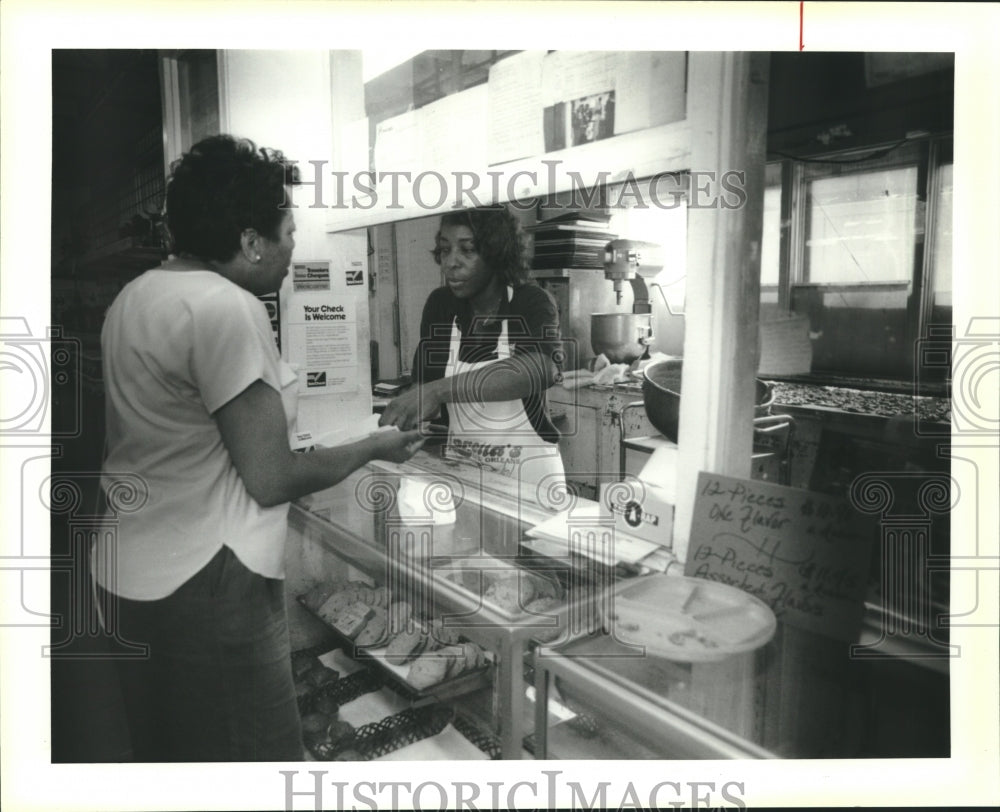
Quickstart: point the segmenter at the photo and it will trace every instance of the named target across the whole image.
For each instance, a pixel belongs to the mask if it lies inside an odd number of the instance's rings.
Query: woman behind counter
[[[282,155],[226,135],[200,141],[174,165],[167,190],[167,220],[175,255],[125,286],[109,309],[102,333],[108,448],[101,481],[113,509],[116,478],[140,478],[149,498],[134,511],[109,511],[92,560],[101,600],[120,640],[148,646],[148,658],[117,660],[135,760],[140,761],[201,761],[300,760],[303,755],[283,591],[285,533],[289,501],[333,485],[372,459],[405,461],[422,442],[416,432],[383,431],[351,444],[302,454],[291,452],[288,438],[296,417],[296,375],[278,355],[266,310],[258,295],[277,291],[288,272],[294,245],[293,213],[283,208],[289,176]]]
[[[441,413],[450,430],[444,455],[482,466],[517,482],[519,497],[538,501],[538,490],[560,485],[565,475],[557,444],[559,434],[548,417],[545,392],[556,380],[560,347],[558,311],[550,294],[528,281],[523,234],[516,218],[501,205],[447,213],[442,217],[433,253],[447,283],[430,294],[423,309],[419,341],[412,367],[415,386],[389,403],[380,423],[408,429]]]

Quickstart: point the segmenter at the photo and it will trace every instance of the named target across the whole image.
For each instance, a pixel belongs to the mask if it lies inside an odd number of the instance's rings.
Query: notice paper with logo
[[[312,262],[297,262],[292,265],[292,273],[293,291],[297,293],[323,291],[331,291],[330,276],[330,261],[314,261]]]
[[[872,529],[845,499],[754,480],[746,480],[701,472],[699,476],[694,514],[684,574],[742,588],[771,607],[779,622],[845,641],[856,641],[864,611],[864,599],[868,583]]]
[[[356,391],[359,386],[356,305],[354,296],[317,295],[313,296],[298,296],[288,305],[289,362],[298,369],[300,396],[350,392]]]

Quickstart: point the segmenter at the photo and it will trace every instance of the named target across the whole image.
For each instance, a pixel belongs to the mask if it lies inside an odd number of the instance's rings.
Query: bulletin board
[[[687,52],[679,51],[427,51],[364,84],[365,118],[343,123],[340,138],[350,165],[339,189],[341,206],[331,209],[331,231],[395,221],[476,205],[527,200],[569,190],[686,169],[690,150],[687,122]]]

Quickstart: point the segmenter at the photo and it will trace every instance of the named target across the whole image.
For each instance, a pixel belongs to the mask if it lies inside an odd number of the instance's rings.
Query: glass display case
[[[694,690],[690,665],[644,655],[606,634],[584,637],[559,648],[540,646],[534,652],[535,711],[534,752],[537,759],[744,759],[773,758],[774,754],[693,710]],[[754,656],[743,654],[740,659]]]
[[[411,464],[357,472],[341,484],[291,508],[287,581],[292,648],[300,651],[337,649],[415,707],[445,702],[465,729],[476,728],[495,756],[507,759],[524,757],[524,739],[531,731],[532,716],[526,696],[525,657],[537,641],[564,638],[569,619],[577,626],[593,605],[593,595],[609,574],[538,555],[523,545],[526,530],[539,521],[539,506],[513,509],[501,494],[446,473]],[[403,603],[410,622],[389,620]],[[425,651],[410,657],[422,633]],[[418,457],[431,466],[434,457],[422,452]],[[449,661],[441,672],[441,660],[462,659],[458,667]],[[374,633],[363,628],[365,619],[377,626]],[[415,504],[410,498],[416,485],[419,497]],[[409,633],[412,649],[401,637]],[[380,604],[386,617],[378,622]],[[349,602],[360,607],[347,612]]]
[[[868,606],[860,639],[835,639],[779,620],[764,636],[737,635],[755,643],[708,659],[640,649],[618,634],[620,601],[611,614],[608,590],[633,592],[650,566],[610,566],[571,550],[562,556],[536,541],[540,526],[569,504],[525,504],[464,465],[457,468],[424,450],[404,465],[372,467],[291,508],[287,578],[293,650],[325,653],[336,648],[338,661],[326,664],[350,679],[342,688],[329,687],[329,699],[343,690],[352,698],[375,686],[388,695],[387,717],[370,730],[373,752],[382,752],[379,736],[406,722],[408,737],[450,724],[491,758],[652,759],[874,758],[947,755],[947,664],[914,647],[867,657],[857,647],[874,649],[881,624]],[[700,595],[714,590],[713,582],[676,575],[670,562],[665,575],[649,575],[679,584],[698,581]],[[733,623],[748,613],[708,609],[698,616]],[[667,605],[654,599],[646,628],[659,629]],[[405,603],[409,627],[390,620],[398,603]],[[341,617],[346,590],[362,612]],[[383,627],[362,632],[360,621],[381,615]],[[463,758],[452,749],[439,757]],[[747,601],[748,592],[730,588]],[[360,666],[369,677],[351,673]],[[394,637],[408,631],[409,642]]]
[[[539,646],[534,651],[535,720],[532,751],[538,759],[766,759],[943,757],[948,755],[948,710],[940,698],[948,685],[948,668],[913,646],[876,657],[848,656],[848,647],[779,623],[776,636],[763,647],[713,662],[686,662],[640,652],[607,633],[596,633],[561,645]],[[870,612],[861,639],[863,646],[873,647],[879,635],[869,624]]]

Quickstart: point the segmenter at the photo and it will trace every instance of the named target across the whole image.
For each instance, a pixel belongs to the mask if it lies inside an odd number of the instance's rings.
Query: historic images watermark
[[[7,446],[11,440],[22,437],[62,439],[78,437],[82,428],[82,398],[80,378],[82,358],[81,343],[78,339],[64,336],[61,327],[49,327],[44,334],[35,334],[23,317],[0,317],[0,369],[4,374],[4,407],[0,417],[0,435]],[[58,415],[53,411],[58,406]]]
[[[961,651],[941,638],[946,628],[996,626],[995,619],[983,616],[980,595],[988,595],[1000,563],[983,545],[978,527],[970,545],[941,554],[931,542],[961,500],[973,500],[976,516],[988,495],[981,492],[980,466],[997,447],[996,417],[989,413],[983,385],[1000,366],[1000,331],[994,323],[975,318],[959,340],[937,335],[919,345],[925,364],[952,366],[952,351],[961,355],[954,363],[956,409],[963,413],[956,430],[960,443],[941,442],[938,453],[961,469],[964,491],[954,476],[907,472],[869,472],[857,477],[851,495],[855,508],[878,521],[884,611],[879,616],[878,640],[852,646],[852,656],[868,659],[906,656],[955,657]],[[96,597],[81,575],[86,552],[97,533],[114,533],[118,514],[142,509],[145,484],[127,476],[115,477],[109,498],[110,512],[99,513],[81,501],[81,481],[100,479],[99,471],[50,475],[47,463],[60,450],[56,440],[79,436],[82,426],[79,346],[53,328],[35,337],[22,319],[5,319],[1,355],[7,380],[14,372],[27,390],[0,418],[5,451],[21,455],[20,478],[22,528],[20,549],[5,557],[2,570],[23,611],[6,619],[6,626],[50,626],[60,632],[44,653],[54,657],[74,656],[74,641],[115,633],[115,607],[101,604],[104,632],[94,624]],[[615,549],[615,526],[584,517],[574,522],[572,507],[579,500],[564,484],[551,482],[539,486],[533,500],[555,512],[569,512],[564,579],[572,574],[571,556]],[[373,492],[356,494],[362,506],[383,516],[379,532],[408,543],[391,548],[408,551],[410,568],[422,566],[416,547],[434,551],[434,523],[416,529],[412,520],[397,520]],[[563,618],[549,610],[522,618],[553,644],[587,630],[608,632],[596,605],[584,611],[575,600]],[[49,569],[70,591],[66,616],[52,616],[30,599],[31,585]],[[35,494],[47,514],[61,517],[71,550],[56,553],[33,539],[46,537],[27,518]],[[974,582],[951,611],[932,600],[934,581],[956,570]],[[461,483],[441,481],[425,492],[428,499],[463,499]],[[410,587],[398,575],[398,562],[390,562],[386,575],[405,598]],[[595,602],[612,593],[610,582],[591,585],[589,596]],[[120,639],[116,656],[137,656],[127,642]],[[892,644],[905,641],[921,646],[918,654]],[[918,422],[914,432],[930,436],[934,428]],[[51,414],[61,399],[60,416]],[[483,441],[500,444],[502,436]],[[918,393],[923,378],[917,374]]]
[[[86,426],[83,383],[89,372],[79,339],[66,336],[58,325],[41,332],[31,330],[25,318],[0,318],[0,381],[4,391],[3,410],[0,414],[0,448],[18,475],[4,494],[17,509],[20,523],[19,547],[6,549],[0,568],[6,594],[19,596],[2,624],[6,627],[49,627],[52,631],[50,644],[42,647],[42,656],[58,659],[90,659],[146,656],[146,650],[118,636],[116,600],[113,592],[105,593],[103,601],[90,578],[88,564],[91,545],[100,534],[109,539],[109,569],[102,581],[113,588],[119,516],[141,510],[149,495],[146,483],[134,474],[116,474],[94,470],[65,470],[52,464],[63,457],[66,445],[82,438],[94,427]],[[44,579],[48,579],[53,591],[51,606],[42,601]],[[116,651],[88,643],[108,639],[118,644]],[[103,490],[104,500],[94,497]]]
[[[50,550],[47,525],[50,506],[57,508],[69,498],[68,492],[54,485],[49,470],[52,458],[58,455],[62,442],[79,437],[83,431],[82,398],[80,379],[82,353],[80,340],[64,336],[59,326],[40,331],[33,330],[24,317],[1,317],[0,322],[0,385],[3,395],[0,417],[0,443],[5,459],[5,470],[12,475],[6,482],[3,498],[9,515],[16,515],[20,521],[18,538],[7,538],[0,571],[6,595],[20,598],[10,603],[13,610],[4,615],[4,627],[43,627],[62,628],[71,636],[77,624],[51,614],[48,606],[32,598],[44,593],[40,585],[51,570],[70,569],[73,557],[60,556]]]
[[[429,170],[415,172],[398,170],[349,172],[329,169],[327,160],[311,160],[312,173],[296,172],[297,181],[283,204],[284,208],[354,209],[364,211],[376,209],[398,210],[410,207],[433,211],[449,206],[460,209],[483,206],[506,200],[513,209],[530,210],[536,206],[535,193],[523,194],[524,190],[565,188],[569,197],[567,207],[589,208],[589,206],[670,209],[685,205],[690,209],[740,209],[747,203],[746,172],[739,170],[718,171],[693,169],[683,174],[661,174],[643,183],[630,171],[622,175],[600,170],[586,177],[579,171],[566,169],[559,160],[541,160],[544,170],[530,169],[444,172]]]
[[[311,808],[412,810],[435,809],[513,809],[534,808],[587,810],[627,808],[645,810],[673,808],[710,809],[745,809],[745,783],[740,781],[697,781],[667,780],[644,782],[631,780],[623,785],[606,781],[580,782],[563,778],[562,770],[541,770],[541,780],[495,781],[357,781],[332,780],[328,770],[278,770],[283,779],[284,810]]]
[[[978,517],[996,495],[984,492],[984,466],[994,465],[1000,440],[1000,418],[994,410],[1000,369],[1000,318],[973,317],[959,336],[954,326],[931,328],[927,336],[916,342],[914,357],[914,399],[934,390],[928,385],[944,376],[950,381],[951,411],[947,424],[922,421],[919,408],[914,408],[913,437],[931,443],[937,438],[936,453],[946,471],[872,471],[857,476],[849,493],[854,508],[877,519],[882,604],[876,640],[852,645],[851,656],[860,659],[935,659],[961,656],[961,648],[942,638],[950,628],[996,628],[997,621],[984,598],[996,594],[1000,557],[986,548],[990,540],[982,535]],[[972,535],[949,532],[955,510],[968,510],[975,519]],[[960,594],[952,594],[950,607],[936,597],[945,578],[958,574],[964,584]],[[946,550],[940,536],[948,535]]]
[[[475,638],[495,625],[498,611],[509,628],[527,629],[538,642],[554,647],[588,633],[615,634],[606,621],[611,617],[615,576],[611,568],[600,568],[582,578],[579,568],[580,557],[614,557],[615,529],[611,518],[596,518],[582,508],[574,519],[580,500],[559,476],[550,475],[533,484],[531,497],[535,508],[554,513],[567,513],[567,542],[561,553],[535,559],[534,567],[522,568],[514,564],[515,549],[490,554],[490,547],[503,530],[495,513],[478,511],[479,523],[474,527],[464,524],[459,533],[470,545],[464,548],[453,524],[435,524],[435,517],[452,510],[461,511],[469,487],[480,492],[485,502],[504,499],[496,482],[481,466],[462,469],[464,478],[440,473],[411,478],[406,487],[415,493],[403,495],[385,475],[371,472],[360,479],[355,488],[355,502],[371,516],[371,531],[385,552],[384,572],[379,580],[395,601],[403,601],[412,609],[405,630],[414,631],[417,617],[436,619],[424,629],[435,642],[446,646],[455,633]],[[454,609],[454,599],[437,593],[449,584],[464,588],[475,610]],[[623,647],[618,656],[645,656],[645,648],[620,641]],[[389,643],[389,629],[369,649]],[[517,493],[506,496],[516,504],[521,495]],[[572,585],[572,594],[565,594],[565,584]],[[477,611],[485,607],[490,611],[483,615]]]

